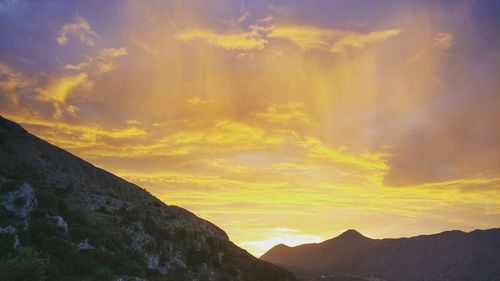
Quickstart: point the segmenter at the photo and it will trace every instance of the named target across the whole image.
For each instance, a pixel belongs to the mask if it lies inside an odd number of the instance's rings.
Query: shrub
[[[67,208],[67,204],[64,200],[60,199],[57,202],[57,207],[62,210],[66,210]]]
[[[99,249],[95,248],[97,249],[89,249],[80,251],[80,255],[83,256],[85,255],[93,260],[98,264],[102,266],[107,266],[112,267],[116,266],[120,264],[120,258],[122,257],[117,257],[113,252],[103,249]]]
[[[177,270],[177,271],[170,274],[166,277],[166,281],[182,281],[186,280],[186,277],[185,270]]]
[[[147,268],[145,269],[146,273],[146,278],[149,280],[162,280],[164,278],[162,274],[159,271],[152,269]]]
[[[102,206],[101,206],[96,210],[101,213],[107,214],[109,213],[107,209],[103,204]]]
[[[206,261],[210,258],[208,251],[204,250],[197,250],[191,249],[187,252],[186,256],[186,260],[188,265],[191,266],[195,266],[195,267],[200,265]]]
[[[28,247],[20,249],[17,253],[9,255],[9,256],[0,262],[0,280],[19,281],[41,281],[46,279],[45,274],[48,264],[48,260],[39,253],[33,249]]]
[[[53,208],[57,208],[57,199],[59,199],[52,194],[46,191],[40,190],[40,189],[35,193],[37,193],[36,195],[39,205],[40,208],[44,208],[48,209]]]
[[[1,193],[7,193],[14,190],[20,186],[23,182],[20,180],[10,180],[12,181],[8,181],[3,184],[0,189]]]
[[[20,196],[19,196],[15,198],[14,203],[15,207],[17,208],[21,208],[25,205],[26,201],[24,197]]]
[[[63,229],[56,224],[56,223],[51,220],[47,219],[41,219],[36,221],[35,221],[30,225],[29,230],[29,237],[30,241],[36,244],[40,245],[45,240],[52,237],[63,237],[64,233]]]
[[[200,281],[210,281],[210,279],[207,273],[205,273],[200,276]]]
[[[77,224],[72,226],[69,230],[70,235],[73,241],[77,243],[87,239],[89,240],[91,244],[95,244],[99,239],[100,238],[100,234],[94,227],[90,227]]]
[[[90,255],[86,253],[89,250],[80,250],[79,253],[78,259],[76,263],[75,264],[74,271],[75,275],[83,276],[87,276],[91,273],[92,273],[93,269],[99,266],[99,263]]]
[[[65,188],[56,188],[55,187],[54,192],[57,196],[64,197],[68,197],[66,196],[72,192],[73,192],[74,188],[73,186],[69,186]]]
[[[233,277],[229,275],[224,273],[224,275],[223,273],[220,277],[220,281],[229,281],[233,280]]]
[[[2,233],[4,234],[0,234],[0,257],[4,257],[9,254],[13,252],[14,248],[15,235],[10,233]]]
[[[97,281],[108,281],[113,280],[114,275],[112,270],[108,267],[98,267],[93,270],[92,275],[93,279]]]
[[[12,218],[12,215],[11,217],[9,210],[8,212],[2,204],[0,204],[0,221],[4,222],[8,220],[10,218]]]
[[[85,210],[79,209],[73,209],[68,208],[61,210],[61,214],[70,224],[74,224],[77,223],[83,225],[87,225],[88,223],[87,213]]]
[[[49,254],[62,260],[66,260],[67,261],[75,259],[76,255],[77,255],[76,250],[73,245],[64,239],[55,237],[51,237],[42,242],[41,249],[42,249]]]
[[[122,264],[118,271],[122,274],[124,275],[133,276],[142,276],[146,273],[145,272],[142,266],[136,261],[131,260],[127,260]]]
[[[188,234],[189,234],[187,230],[183,228],[177,228],[175,231],[175,233],[177,237],[179,240],[183,240],[187,238]]]

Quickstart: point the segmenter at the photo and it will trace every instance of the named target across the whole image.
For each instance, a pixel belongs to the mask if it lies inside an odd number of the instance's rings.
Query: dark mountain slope
[[[90,164],[30,134],[17,124],[0,117],[0,280],[188,280],[252,280],[257,281],[270,280],[295,280],[292,274],[276,266],[257,259],[231,243],[223,230],[179,207],[166,205],[141,188]]]
[[[424,235],[410,238],[390,239],[371,239],[363,236],[354,230],[350,230],[335,238],[316,244],[308,244],[292,247],[281,245],[276,246],[263,255],[261,259],[289,268],[304,280],[315,280],[320,276],[333,276],[346,278],[346,276],[375,277],[385,280],[410,281],[431,280],[435,281],[444,280],[452,280],[456,281],[467,280],[500,280],[500,229],[478,230],[467,233],[459,231],[450,231],[432,235]]]

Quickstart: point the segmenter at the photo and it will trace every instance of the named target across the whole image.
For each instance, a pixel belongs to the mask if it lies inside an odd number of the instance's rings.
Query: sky
[[[276,244],[296,245],[327,240],[350,228],[373,238],[413,236],[454,229],[467,230],[500,227],[500,17],[499,1],[360,1],[241,0],[55,1],[0,0],[0,114],[23,125],[32,133],[146,189],[166,203],[181,206],[225,229],[231,240],[257,257]]]

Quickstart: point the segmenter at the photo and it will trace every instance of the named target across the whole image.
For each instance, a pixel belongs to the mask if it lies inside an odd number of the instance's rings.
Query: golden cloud
[[[39,99],[43,101],[51,101],[59,103],[64,103],[70,95],[72,91],[76,89],[81,86],[90,87],[90,84],[88,84],[88,75],[85,73],[78,73],[80,74],[69,76],[65,76],[54,78],[50,81],[46,87],[38,89]]]
[[[199,40],[213,46],[219,47],[230,50],[240,50],[263,49],[267,43],[266,40],[251,32],[245,32],[222,34],[217,33],[210,29],[198,29],[188,29],[178,33],[176,38],[181,41],[187,42],[195,40]]]
[[[267,107],[264,112],[257,112],[252,114],[261,120],[272,123],[284,125],[310,125],[311,121],[310,117],[306,111],[304,104],[300,103],[289,103],[285,104],[274,104]]]
[[[99,49],[95,58],[85,54],[85,61],[75,64],[66,64],[63,69],[77,74],[68,74],[49,78],[47,84],[43,86],[39,86],[35,87],[38,97],[40,101],[53,103],[54,107],[53,117],[57,119],[61,117],[64,111],[74,115],[79,111],[78,107],[74,105],[67,105],[66,103],[69,97],[77,90],[88,90],[92,88],[96,77],[114,70],[117,66],[115,60],[120,57],[125,56],[128,52],[126,48],[122,47],[120,48],[107,48]]]
[[[318,48],[328,48],[333,37],[336,35],[336,31],[332,29],[321,28],[308,26],[278,26],[273,28],[271,32],[267,36],[270,38],[286,39],[291,41],[303,49]]]
[[[95,124],[72,124],[58,120],[49,120],[39,116],[33,116],[27,119],[14,115],[6,115],[5,117],[15,120],[24,126],[30,129],[44,139],[50,142],[59,144],[71,150],[84,148],[85,149],[93,149],[104,146],[110,148],[114,146],[104,143],[108,140],[122,140],[126,139],[141,138],[147,136],[147,132],[133,124],[129,127],[123,128],[108,128]]]
[[[126,48],[122,47],[120,48],[106,48],[99,50],[99,54],[101,58],[114,58],[123,56],[127,54],[128,52]]]
[[[343,148],[338,149],[334,149],[327,146],[322,141],[315,137],[307,136],[304,140],[303,145],[308,148],[311,153],[311,156],[316,157],[327,159],[331,161],[336,163],[347,164],[357,168],[377,170],[383,172],[388,170],[388,166],[382,157],[385,155],[378,153],[366,153],[361,155],[355,156],[349,154],[345,152]]]
[[[344,34],[337,40],[333,44],[330,49],[333,52],[342,52],[349,48],[361,48],[368,44],[373,43],[380,42],[392,37],[396,36],[402,32],[402,29],[388,29],[390,30],[376,31],[365,34],[358,33],[354,32],[348,32]]]
[[[263,142],[264,144],[265,131],[261,128],[230,120],[216,120],[212,122],[205,122],[194,130],[183,130],[172,134],[163,139],[162,142],[176,146],[182,146],[190,150],[202,150],[208,145],[214,149],[233,150],[238,150],[255,148],[260,147]],[[210,130],[205,130],[206,128],[210,128]]]
[[[357,32],[337,29],[315,27],[309,26],[299,26],[275,26],[267,36],[270,38],[286,39],[291,41],[303,49],[307,49],[318,48],[328,50],[335,53],[338,52],[342,52],[350,48],[361,48],[370,43],[380,42],[397,35],[404,31],[401,29],[391,29],[371,32],[365,34]]]
[[[89,67],[90,64],[92,60],[92,58],[87,56],[85,62],[83,62],[76,64],[68,64],[64,66],[65,71],[66,70],[70,70],[81,71]]]
[[[97,73],[106,73],[111,71],[115,69],[116,67],[115,59],[124,56],[128,54],[128,50],[124,46],[119,48],[103,48],[98,50],[96,56],[94,57],[86,55],[84,61],[80,63],[74,64],[68,64],[64,66],[64,70],[87,71],[94,71]]]

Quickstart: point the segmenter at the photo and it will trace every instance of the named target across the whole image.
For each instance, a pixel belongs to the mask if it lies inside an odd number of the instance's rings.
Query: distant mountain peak
[[[278,244],[274,246],[270,249],[267,251],[285,251],[291,248],[291,247],[282,243],[281,243],[279,244]]]
[[[338,236],[335,238],[350,238],[348,239],[357,238],[367,238],[367,237],[363,235],[359,232],[354,229],[349,229]]]
[[[458,281],[481,280],[499,280],[500,272],[498,265],[500,261],[500,228],[495,229],[477,230],[467,233],[460,231],[446,231],[438,234],[424,235],[406,238],[380,239],[367,238],[355,230],[348,230],[336,237],[318,244],[305,244],[289,248],[271,249],[262,256],[263,260],[288,268],[303,280],[326,280],[324,276],[343,276],[348,275],[360,277],[347,280],[399,280],[411,281],[430,280],[454,280]]]

